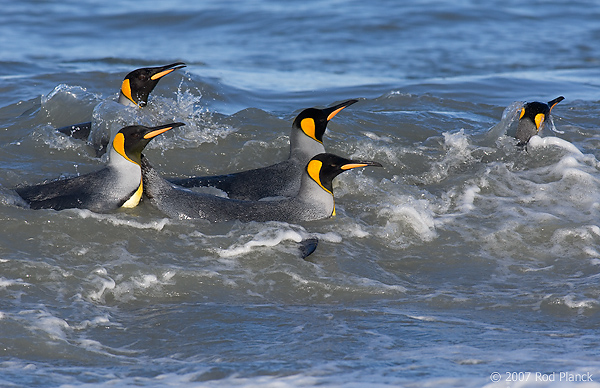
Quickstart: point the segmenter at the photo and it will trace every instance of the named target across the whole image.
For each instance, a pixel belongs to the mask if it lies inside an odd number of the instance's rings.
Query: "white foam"
[[[482,190],[476,185],[468,185],[465,189],[460,199],[460,203],[458,207],[460,211],[465,213],[470,211],[474,209],[475,205],[474,204],[475,199],[477,195]]]
[[[303,236],[299,233],[293,230],[277,230],[275,231],[268,229],[258,234],[251,240],[241,245],[235,243],[232,247],[225,249],[217,249],[216,252],[221,257],[226,258],[238,256],[249,253],[257,247],[273,247],[285,241],[290,241],[299,242],[303,240]]]
[[[6,288],[11,286],[18,285],[25,286],[30,284],[25,282],[21,279],[9,279],[2,277],[0,277],[0,288]]]
[[[388,203],[382,204],[381,208],[377,211],[377,216],[385,221],[384,226],[376,232],[378,236],[385,237],[393,245],[405,243],[405,236],[409,230],[415,234],[422,241],[431,241],[437,236],[434,215],[427,200],[415,199],[410,196],[397,196],[395,197],[390,197]]]
[[[555,137],[550,136],[548,137],[542,137],[535,135],[528,141],[528,149],[532,149],[544,147],[550,147],[552,146],[560,148],[570,153],[583,156],[582,152],[575,146],[571,143],[565,140]]]
[[[97,277],[95,280],[96,283],[98,283],[99,289],[94,292],[90,292],[88,296],[91,300],[98,301],[103,301],[103,296],[106,291],[115,289],[117,283],[111,278],[105,278]]]
[[[588,299],[576,300],[576,296],[572,294],[569,294],[561,298],[561,301],[568,307],[574,309],[587,309],[597,307],[600,303],[598,300],[592,299]]]
[[[145,223],[131,218],[122,218],[122,215],[96,213],[86,209],[70,209],[70,211],[76,212],[82,219],[90,218],[104,221],[116,226],[125,226],[140,229],[152,229],[160,231],[166,226],[172,223],[168,218],[164,218],[157,220],[150,221]]]
[[[44,105],[48,104],[52,99],[60,95],[66,95],[71,97],[75,99],[80,99],[79,95],[86,94],[90,94],[85,87],[77,86],[71,86],[64,84],[58,84],[52,91],[46,95],[41,95],[41,104]],[[99,98],[96,94],[95,96]]]

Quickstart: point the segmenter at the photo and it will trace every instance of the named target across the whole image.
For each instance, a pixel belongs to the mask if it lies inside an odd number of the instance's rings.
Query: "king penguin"
[[[520,115],[515,136],[519,141],[518,145],[523,146],[527,144],[531,137],[539,133],[548,118],[553,107],[564,99],[562,95],[546,103],[540,102],[529,102],[524,105],[520,112]]]
[[[176,70],[186,67],[183,62],[177,62],[168,65],[155,67],[140,68],[132,71],[126,75],[123,81],[119,92],[118,103],[126,106],[143,107],[147,104],[149,96],[158,83],[161,78]],[[77,124],[59,128],[58,127],[57,131],[77,139],[84,140],[88,139],[91,129],[91,122],[84,122]]]
[[[332,184],[333,179],[342,172],[359,167],[374,166],[381,167],[380,162],[352,160],[327,153],[321,153],[310,159],[300,175],[301,183],[298,193],[294,197],[271,200],[255,201],[247,201],[214,196],[209,194],[192,191],[175,185],[162,178],[144,156],[142,160],[142,171],[144,192],[150,203],[169,217],[183,219],[204,219],[214,222],[237,220],[245,222],[255,221],[259,222],[276,221],[294,223],[324,219],[335,215],[335,207]]]
[[[31,209],[49,209],[60,210],[70,208],[88,209],[97,212],[108,212],[121,207],[130,208],[137,206],[142,196],[143,190],[141,168],[141,152],[151,139],[173,128],[185,125],[181,123],[171,123],[154,127],[137,126],[128,126],[120,130],[113,139],[107,166],[98,171],[66,179],[58,180],[43,184],[16,188],[16,192],[28,203]]]
[[[343,109],[359,101],[352,99],[324,109],[310,108],[303,110],[293,121],[290,137],[290,151],[288,159],[266,167],[224,175],[200,177],[168,179],[173,183],[186,188],[195,187],[214,187],[227,193],[229,198],[253,201],[269,197],[291,197],[296,195],[300,187],[302,172],[309,160],[316,155],[325,152],[323,137],[329,121]]]

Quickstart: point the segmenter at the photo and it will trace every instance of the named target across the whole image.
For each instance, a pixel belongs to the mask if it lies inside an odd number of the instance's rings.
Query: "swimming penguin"
[[[143,107],[147,104],[149,95],[156,86],[161,78],[170,73],[187,66],[182,62],[177,62],[165,66],[142,68],[134,70],[127,74],[123,81],[119,92],[118,103],[127,106],[132,106]],[[59,128],[56,130],[77,139],[84,140],[88,139],[91,129],[91,122],[86,122]],[[106,143],[110,139],[106,139]]]
[[[183,123],[171,123],[154,127],[137,126],[129,126],[122,129],[115,135],[110,151],[108,163],[106,167],[98,171],[66,179],[58,180],[43,184],[16,188],[16,192],[28,203],[31,209],[49,209],[60,210],[70,208],[88,209],[97,212],[107,212],[121,207],[130,208],[137,206],[143,194],[141,167],[141,153],[145,146],[156,136],[176,127],[184,125]]]
[[[291,197],[297,195],[300,185],[302,172],[309,160],[316,155],[325,152],[323,144],[323,136],[329,121],[343,109],[359,101],[352,99],[325,109],[309,108],[302,111],[293,122],[290,137],[290,153],[288,159],[270,166],[236,173],[215,176],[169,179],[172,183],[185,187],[214,187],[226,192],[229,198],[256,201],[263,198],[272,197]]]
[[[170,217],[182,219],[204,219],[214,222],[237,220],[245,222],[256,221],[260,222],[271,221],[278,221],[292,223],[324,219],[335,215],[335,209],[332,182],[335,177],[343,172],[358,167],[373,166],[382,167],[378,162],[351,160],[327,153],[322,153],[315,156],[306,164],[301,175],[301,185],[298,193],[293,197],[274,200],[250,201],[231,199],[196,192],[174,185],[163,178],[159,174],[150,164],[146,158],[142,157],[142,170],[144,193],[151,204]]]
[[[539,102],[530,102],[525,104],[521,110],[518,124],[515,136],[519,141],[518,145],[522,146],[526,145],[531,137],[539,133],[549,116],[551,111],[554,106],[564,99],[564,96],[560,96],[547,103]]]

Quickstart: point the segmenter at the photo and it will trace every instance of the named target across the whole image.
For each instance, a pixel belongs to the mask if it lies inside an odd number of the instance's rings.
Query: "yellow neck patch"
[[[112,144],[113,148],[116,152],[122,156],[127,160],[131,162],[139,165],[140,164],[133,161],[133,160],[128,157],[126,153],[124,148],[125,138],[123,134],[118,132],[114,139]]]
[[[143,192],[143,184],[141,180],[138,188],[135,192],[122,206],[122,207],[127,208],[131,208],[136,207],[139,203],[141,199]]]
[[[310,177],[324,190],[332,195],[333,195],[331,191],[325,188],[322,184],[320,180],[320,173],[322,166],[322,162],[317,160],[311,160],[308,165],[307,167],[307,171]]]
[[[541,125],[545,119],[545,115],[542,113],[540,113],[535,116],[535,123],[538,130],[539,130]]]
[[[522,108],[521,110],[519,119],[522,119],[525,113],[525,108]]]
[[[130,81],[129,79],[125,79],[122,84],[121,91],[123,95],[137,106],[139,106],[136,101],[133,100],[132,95]]]
[[[300,125],[303,132],[312,139],[321,143],[323,143],[316,138],[316,127],[315,122],[313,118],[305,118],[301,121]]]

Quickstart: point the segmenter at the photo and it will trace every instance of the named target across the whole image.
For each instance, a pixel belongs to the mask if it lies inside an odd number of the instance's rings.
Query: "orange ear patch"
[[[300,125],[303,132],[308,136],[316,141],[317,141],[321,142],[316,138],[316,127],[315,122],[313,118],[305,118],[301,121]]]
[[[137,163],[130,159],[127,155],[124,148],[125,138],[123,134],[118,132],[114,139],[112,144],[113,148],[116,152],[122,156],[127,160],[133,163]]]
[[[308,165],[307,167],[307,171],[310,177],[324,190],[329,193],[333,195],[330,190],[326,189],[322,184],[320,180],[320,173],[322,166],[322,162],[318,160],[311,160]]]
[[[538,130],[539,130],[541,126],[545,119],[545,115],[542,113],[540,113],[535,116],[535,123]]]
[[[139,106],[136,101],[133,100],[132,95],[131,87],[129,79],[125,79],[122,84],[121,91],[124,96],[129,100],[134,103],[134,104]]]

